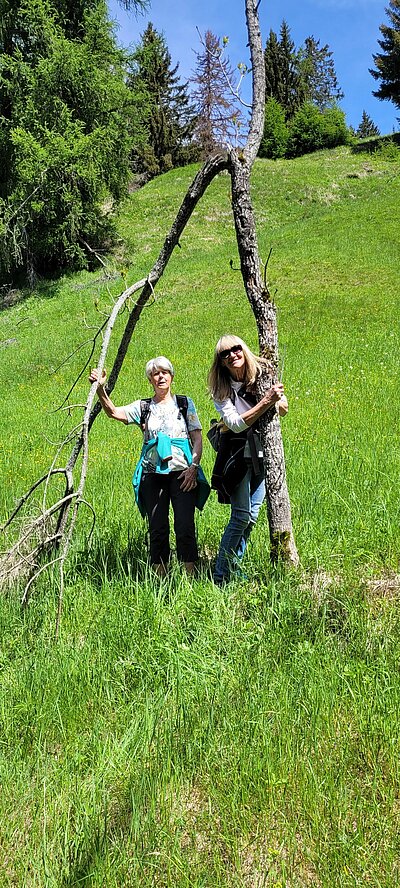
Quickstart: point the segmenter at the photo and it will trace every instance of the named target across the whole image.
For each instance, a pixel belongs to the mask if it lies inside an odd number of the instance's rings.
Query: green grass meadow
[[[208,577],[228,512],[212,495],[197,522],[202,566],[191,582],[174,563],[167,581],[155,581],[147,567],[145,527],[133,503],[131,477],[140,449],[140,433],[99,415],[91,433],[86,497],[96,511],[96,526],[90,543],[91,512],[82,508],[68,566],[60,638],[54,642],[58,581],[56,568],[41,577],[27,609],[21,612],[18,588],[0,593],[0,888],[137,888],[331,888],[400,886],[400,676],[399,333],[400,153],[384,149],[368,155],[341,148],[289,161],[256,161],[251,184],[262,260],[270,254],[267,277],[278,308],[280,358],[290,414],[282,421],[294,530],[302,567],[291,574],[269,567],[266,516],[261,516],[246,557],[247,580],[219,590]],[[119,214],[119,241],[106,278],[103,268],[40,282],[32,294],[0,314],[0,377],[3,400],[0,440],[1,514],[4,520],[20,496],[49,467],[61,442],[80,421],[89,386],[86,372],[71,396],[72,410],[57,410],[91,350],[90,340],[121,290],[149,272],[196,168],[191,166],[159,177],[129,197]],[[175,391],[193,396],[205,430],[214,414],[205,383],[217,337],[235,331],[257,350],[256,330],[238,267],[227,175],[220,175],[199,204],[135,332],[113,398],[120,405],[151,393],[143,371],[149,357],[165,353],[175,365]],[[203,464],[209,476],[214,454],[206,442]],[[114,355],[126,314],[117,323],[111,351]],[[68,445],[56,460],[64,465]]]

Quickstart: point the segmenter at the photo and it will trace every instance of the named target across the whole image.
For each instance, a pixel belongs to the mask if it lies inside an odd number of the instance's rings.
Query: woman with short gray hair
[[[149,523],[151,564],[159,575],[164,576],[170,559],[169,528],[169,505],[173,508],[177,553],[178,560],[184,563],[187,573],[192,573],[198,557],[194,519],[195,507],[202,508],[209,494],[209,487],[200,466],[202,451],[202,428],[193,401],[185,396],[177,396],[171,393],[174,370],[172,363],[163,355],[147,361],[145,371],[154,393],[152,397],[135,401],[119,408],[113,404],[105,388],[106,376],[105,370],[99,375],[96,369],[92,370],[89,377],[91,383],[98,381],[97,392],[102,408],[108,417],[124,423],[138,425],[143,433],[143,447],[133,478],[136,502],[142,515],[147,517]]]

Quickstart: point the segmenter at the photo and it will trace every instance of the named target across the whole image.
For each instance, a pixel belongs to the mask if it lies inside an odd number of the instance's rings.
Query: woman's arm
[[[202,433],[201,429],[195,429],[189,433],[192,444],[192,455],[193,463],[198,466],[200,463],[202,455],[203,444],[202,443]]]
[[[97,390],[97,394],[103,410],[109,418],[128,424],[128,420],[124,409],[114,405],[104,388],[104,386],[106,379],[106,371],[103,370],[99,379],[97,368],[92,370],[89,377],[91,383],[98,381]]]
[[[286,401],[284,394],[283,384],[279,382],[272,386],[258,403],[243,413],[239,414],[230,398],[223,402],[213,401],[216,407],[227,427],[235,433],[239,433],[254,424],[266,411],[270,409],[279,402]],[[280,407],[278,407],[280,413]]]
[[[260,417],[282,399],[284,391],[282,383],[278,382],[271,386],[261,400],[257,404],[241,415],[242,420],[249,426],[253,425]]]
[[[285,416],[288,412],[289,407],[287,399],[285,395],[283,395],[280,399],[275,405],[277,413],[281,416]]]

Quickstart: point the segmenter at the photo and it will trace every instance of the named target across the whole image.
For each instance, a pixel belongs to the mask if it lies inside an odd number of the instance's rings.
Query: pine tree
[[[243,117],[229,85],[234,83],[234,72],[227,57],[222,57],[223,49],[218,38],[208,29],[205,34],[203,51],[196,53],[196,69],[191,81],[195,86],[192,95],[196,109],[197,118],[194,136],[200,147],[203,156],[207,156],[215,149],[226,146],[237,140],[237,133],[243,122]]]
[[[147,146],[142,155],[137,158],[139,163],[151,173],[156,174],[186,162],[194,152],[191,143],[196,120],[195,112],[189,95],[187,82],[181,82],[178,73],[179,64],[171,67],[171,57],[163,34],[157,32],[150,22],[130,59],[131,71],[128,84],[140,108],[143,125],[147,132]]]
[[[313,103],[321,112],[339,101],[345,96],[338,84],[333,58],[333,54],[330,50],[328,45],[320,46],[320,41],[311,36],[306,38],[304,46],[300,49],[298,58],[300,75],[302,100]]]
[[[379,128],[376,126],[371,118],[364,109],[362,113],[362,118],[360,123],[357,129],[355,134],[357,138],[362,139],[370,137],[379,136],[380,134]]]
[[[59,21],[66,36],[70,39],[81,39],[84,34],[85,27],[84,23],[86,14],[92,12],[97,8],[98,4],[97,0],[53,0],[52,5],[56,8]],[[148,0],[119,0],[120,5],[127,10],[144,11],[149,4]]]
[[[282,73],[280,61],[280,49],[277,35],[271,28],[267,41],[264,53],[265,74],[266,82],[266,100],[273,98],[282,105],[283,92],[282,79]]]
[[[389,0],[389,6],[386,11],[391,24],[382,24],[379,29],[383,38],[377,42],[383,51],[372,56],[377,69],[369,69],[374,79],[381,82],[379,88],[372,94],[382,100],[386,99],[392,101],[400,109],[400,0]]]
[[[294,43],[291,37],[289,28],[286,22],[283,20],[280,31],[280,52],[282,68],[284,73],[283,82],[283,107],[286,108],[288,118],[291,118],[300,104],[300,96],[299,91],[300,85],[298,69],[298,59]]]
[[[285,110],[286,120],[290,120],[301,105],[305,102],[314,104],[321,112],[342,99],[344,94],[339,87],[335,71],[332,53],[327,44],[321,47],[319,42],[312,37],[307,38],[303,47],[297,50],[291,38],[289,28],[283,20],[280,31],[280,38],[271,30],[266,46],[264,55],[266,79],[266,101],[273,96]]]

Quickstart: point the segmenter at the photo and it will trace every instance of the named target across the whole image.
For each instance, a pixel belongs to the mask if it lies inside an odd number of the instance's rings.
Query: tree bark
[[[261,38],[256,5],[253,0],[246,0],[246,15],[252,64],[253,90],[252,114],[248,140],[243,151],[231,150],[229,156],[229,168],[232,186],[232,207],[239,255],[244,286],[256,321],[261,355],[268,359],[270,373],[263,373],[259,381],[257,394],[261,398],[267,389],[277,380],[278,366],[278,338],[276,308],[264,283],[261,274],[255,221],[250,192],[250,177],[252,166],[258,151],[263,132],[265,93],[265,73]],[[263,445],[267,511],[271,549],[271,559],[275,561],[282,559],[297,566],[299,560],[292,529],[291,510],[286,478],[283,444],[279,419],[275,409],[264,414],[259,423],[261,441]]]
[[[257,394],[261,398],[267,389],[277,380],[278,366],[278,338],[276,314],[276,308],[263,282],[261,275],[254,216],[250,197],[249,166],[247,161],[236,152],[231,152],[229,169],[232,183],[232,205],[242,276],[246,292],[256,320],[261,355],[269,361],[270,373],[263,373],[259,380]],[[279,419],[275,409],[266,413],[259,421],[260,435],[263,448],[267,511],[271,549],[271,559],[275,562],[280,559],[297,565],[299,561],[292,530],[291,511],[286,476],[283,444]]]

